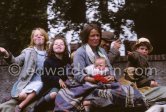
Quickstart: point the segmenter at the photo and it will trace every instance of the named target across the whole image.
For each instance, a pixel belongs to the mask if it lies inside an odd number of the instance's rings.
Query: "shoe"
[[[34,109],[32,108],[30,108],[26,111],[29,112],[34,112]]]
[[[40,112],[38,111],[42,112],[45,112],[45,109],[44,108],[48,102],[46,101],[44,97],[42,97],[35,105],[32,109],[31,108],[29,112]]]
[[[21,112],[22,110],[23,109],[19,108],[18,104],[15,108],[15,112]]]

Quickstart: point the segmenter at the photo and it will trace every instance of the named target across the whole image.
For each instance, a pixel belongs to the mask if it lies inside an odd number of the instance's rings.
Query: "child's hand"
[[[129,55],[132,55],[133,53],[129,51],[127,51],[128,56]]]
[[[2,55],[7,58],[8,56],[9,58],[9,54],[4,48],[0,47],[0,55]]]
[[[107,82],[111,81],[114,81],[115,79],[115,77],[113,76],[108,76],[104,77],[109,81]]]
[[[158,82],[155,81],[151,81],[150,87],[155,87],[159,86]]]
[[[60,87],[65,88],[66,88],[66,84],[64,83],[62,79],[59,80]]]
[[[95,84],[99,81],[96,81],[94,77],[91,77],[87,76],[84,78],[85,81]]]

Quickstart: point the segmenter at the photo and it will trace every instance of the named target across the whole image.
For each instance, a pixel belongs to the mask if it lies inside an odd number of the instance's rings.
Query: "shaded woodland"
[[[139,37],[142,36],[149,38],[154,46],[153,54],[165,54],[166,52],[165,45],[164,47],[165,42],[166,22],[166,0],[127,0],[124,6],[116,13],[108,11],[107,5],[107,0],[99,0],[99,9],[101,14],[100,23],[111,23],[112,26],[116,31],[121,32],[120,25],[123,24],[122,19],[130,19],[134,20],[135,24],[133,28],[137,33]],[[0,0],[0,45],[8,49],[15,55],[19,54],[22,49],[28,46],[30,34],[31,30],[35,27],[42,27],[48,30],[47,17],[47,6],[52,1],[46,0]],[[63,13],[59,14],[67,21],[71,21],[71,23],[76,23],[78,24],[87,22],[86,17],[85,11],[87,10],[85,0],[55,0],[57,4],[53,7],[55,11],[59,10]],[[56,19],[50,21],[53,23],[57,21]],[[94,0],[87,0],[92,2]]]

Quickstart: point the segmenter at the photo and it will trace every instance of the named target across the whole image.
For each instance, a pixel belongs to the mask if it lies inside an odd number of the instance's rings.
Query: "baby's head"
[[[104,70],[107,65],[106,61],[104,57],[100,57],[95,59],[95,64],[94,62],[95,68],[96,68],[100,70]]]

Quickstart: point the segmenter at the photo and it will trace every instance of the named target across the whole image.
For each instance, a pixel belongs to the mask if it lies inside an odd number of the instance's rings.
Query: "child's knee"
[[[51,92],[50,95],[51,99],[55,99],[55,98],[57,94],[56,92]]]
[[[86,100],[87,101],[83,101],[83,105],[86,106],[91,105],[91,102]]]
[[[27,93],[23,92],[22,91],[19,95],[19,100],[21,100],[21,101],[26,99],[27,97]]]

